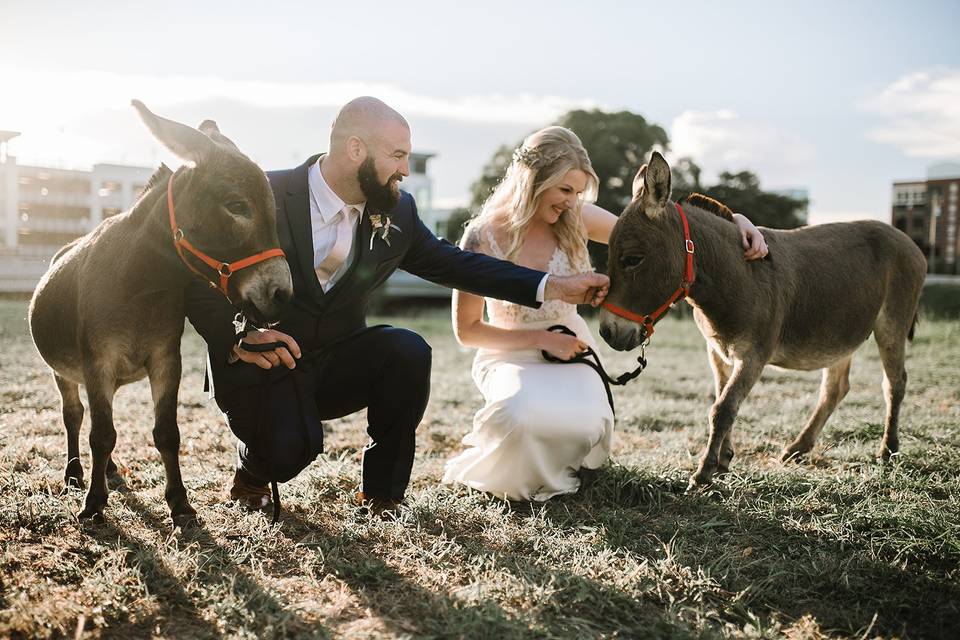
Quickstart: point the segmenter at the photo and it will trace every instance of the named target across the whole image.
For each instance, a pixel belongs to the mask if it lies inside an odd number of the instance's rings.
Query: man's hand
[[[757,227],[750,222],[751,221],[741,214],[733,214],[733,219],[740,232],[741,236],[742,244],[745,250],[745,260],[753,260],[763,258],[768,254],[768,248],[762,234]]]
[[[592,272],[569,276],[562,276],[550,275],[547,280],[544,295],[544,300],[558,299],[574,304],[590,304],[595,307],[602,303],[609,290],[609,279],[606,275]]]
[[[299,346],[293,337],[279,331],[268,329],[263,329],[249,332],[242,341],[251,344],[262,344],[274,342],[281,342],[285,345],[269,351],[261,352],[246,351],[238,344],[233,347],[233,352],[239,360],[256,365],[264,369],[270,369],[282,364],[289,369],[295,368],[296,364],[295,359],[299,359],[302,354]]]

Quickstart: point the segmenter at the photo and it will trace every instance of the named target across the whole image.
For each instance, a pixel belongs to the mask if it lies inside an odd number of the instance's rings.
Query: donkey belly
[[[38,283],[31,300],[28,311],[28,322],[33,340],[42,358],[59,376],[78,384],[83,384],[82,361],[78,336],[80,323],[77,311],[77,266],[74,252],[54,261]]]
[[[91,286],[90,277],[84,278],[85,254],[83,247],[69,252],[54,263],[40,281],[31,301],[28,316],[32,337],[41,356],[57,375],[77,384],[86,384],[86,371],[91,367],[118,387],[144,378],[147,374],[146,364],[149,357],[155,357],[159,349],[169,351],[172,357],[179,357],[179,341],[183,326],[182,294],[178,291],[154,292],[148,299],[136,292],[120,295],[116,291],[100,286]]]

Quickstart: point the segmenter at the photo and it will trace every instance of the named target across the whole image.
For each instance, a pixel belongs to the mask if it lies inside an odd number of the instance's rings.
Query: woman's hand
[[[544,330],[539,341],[539,348],[546,351],[555,357],[562,360],[569,360],[575,356],[586,351],[587,345],[575,336]]]
[[[740,232],[741,236],[742,244],[745,250],[745,260],[753,260],[763,258],[768,254],[768,248],[762,234],[757,227],[750,222],[751,221],[741,214],[733,214],[733,220]]]

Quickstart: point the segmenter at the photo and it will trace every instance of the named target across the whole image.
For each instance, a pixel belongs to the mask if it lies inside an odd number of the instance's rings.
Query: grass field
[[[960,321],[926,321],[908,351],[909,387],[902,414],[901,455],[888,466],[872,461],[883,426],[879,360],[871,340],[855,356],[851,392],[826,427],[813,457],[800,464],[779,465],[774,458],[803,425],[818,389],[819,373],[768,371],[743,407],[734,432],[738,452],[733,471],[708,492],[685,494],[686,480],[705,442],[712,383],[701,338],[690,321],[668,319],[658,327],[648,371],[627,388],[615,390],[619,420],[612,459],[582,492],[541,505],[513,504],[438,484],[444,461],[455,452],[481,401],[469,377],[470,353],[454,344],[446,314],[438,310],[386,321],[420,331],[434,347],[433,399],[418,433],[418,452],[408,504],[394,520],[360,515],[349,499],[360,478],[358,451],[366,442],[362,414],[327,424],[327,453],[283,489],[285,512],[278,526],[223,502],[234,456],[230,432],[202,390],[202,342],[189,330],[185,339],[180,417],[184,479],[204,526],[185,532],[173,529],[163,499],[163,468],[150,439],[152,416],[147,385],[143,382],[121,389],[114,407],[119,437],[116,455],[126,485],[111,493],[104,522],[77,522],[82,493],[60,494],[66,451],[56,390],[27,333],[24,302],[2,301],[0,316],[0,637],[457,637],[960,638]],[[609,370],[620,373],[631,364],[630,355],[603,351]],[[84,469],[91,468],[82,439]]]

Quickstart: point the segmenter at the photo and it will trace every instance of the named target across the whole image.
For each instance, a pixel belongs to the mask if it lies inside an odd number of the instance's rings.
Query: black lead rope
[[[257,438],[260,442],[262,455],[266,457],[269,472],[273,503],[273,514],[271,524],[275,524],[279,521],[280,507],[280,500],[279,489],[271,453],[271,442],[265,426],[269,413],[270,393],[269,369],[264,374],[264,383],[262,384],[260,414],[258,422]],[[247,351],[260,353],[274,350],[278,348],[288,346],[283,342],[279,341],[259,344],[255,344],[242,341],[239,346]],[[304,417],[301,415],[301,436],[303,437],[307,429]],[[294,379],[295,391],[299,405],[300,399],[299,386]],[[301,414],[303,410],[300,406]]]
[[[590,367],[597,373],[604,385],[607,397],[611,409],[615,414],[615,408],[610,385],[623,386],[640,375],[647,365],[643,348],[641,346],[641,352],[637,359],[638,365],[634,370],[626,372],[615,378],[611,377],[604,368],[596,352],[589,345],[584,352],[566,360],[558,358],[545,350],[541,351],[542,356],[546,361],[559,364],[583,363]],[[576,337],[576,333],[564,325],[557,324],[549,327],[548,331],[560,333]]]
[[[273,503],[273,516],[271,524],[275,524],[279,521],[280,507],[279,489],[274,466],[271,441],[267,433],[266,418],[269,411],[270,389],[271,383],[269,379],[270,369],[264,372],[264,380],[261,398],[261,413],[258,428],[258,437],[262,453],[266,456],[269,469]],[[304,413],[303,394],[297,370],[290,371],[300,418],[300,433],[305,457],[309,457],[312,451],[308,424]],[[329,342],[321,349],[303,354],[297,362],[298,366],[307,366],[324,355],[332,347],[351,338],[358,333],[366,330],[379,328],[386,325],[376,325],[372,327],[365,327],[358,332],[351,333]],[[275,350],[280,347],[289,349],[284,341],[257,344],[241,341],[239,346],[247,351],[261,353]]]

